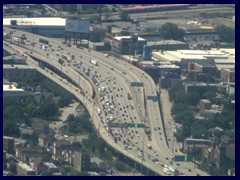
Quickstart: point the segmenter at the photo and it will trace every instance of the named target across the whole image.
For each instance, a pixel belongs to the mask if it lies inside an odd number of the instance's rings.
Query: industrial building
[[[198,32],[186,32],[183,37],[184,40],[187,41],[194,41],[209,40],[219,40],[220,38],[219,36],[215,31],[211,30],[210,31],[206,32],[208,31]]]
[[[155,41],[147,42],[148,47],[149,46],[152,46],[152,50],[153,49],[161,51],[172,50],[176,50],[181,49],[181,50],[185,49],[189,49],[189,44],[185,42],[178,41],[172,40],[163,40],[161,41]]]
[[[90,42],[89,40],[89,45],[87,46],[95,51],[110,51],[111,50],[111,46],[110,43],[106,42]]]
[[[22,65],[4,64],[3,67],[3,77],[10,81],[12,81],[24,79],[32,79],[37,78],[38,74],[38,73],[35,68],[28,65]]]
[[[189,62],[194,62],[198,63],[205,62],[212,63],[214,62],[218,67],[218,64],[222,64],[226,63],[227,64],[231,63],[231,64],[235,63],[235,49],[212,49],[210,50],[184,50],[170,51],[158,52],[154,52],[153,51],[152,56],[158,60],[163,61],[170,61],[176,63],[178,63],[183,68],[187,68]]]
[[[122,55],[128,55],[141,54],[143,51],[143,46],[147,44],[147,41],[144,39],[140,37],[136,34],[129,36],[121,36],[113,37],[112,42],[112,55],[113,55],[118,57]]]
[[[143,70],[151,76],[155,82],[158,82],[160,76],[170,77],[179,78],[181,73],[181,70],[179,66],[166,62],[165,63],[163,62],[145,61],[139,61],[138,66],[139,68]]]
[[[140,31],[149,32],[153,32],[158,31],[161,27],[162,26],[157,24],[146,22],[142,22],[144,23],[140,23],[140,27],[137,29],[140,29]]]

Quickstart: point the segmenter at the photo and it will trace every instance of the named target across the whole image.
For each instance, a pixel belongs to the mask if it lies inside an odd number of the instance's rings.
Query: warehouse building
[[[213,49],[209,50],[184,50],[170,51],[158,52],[154,52],[153,51],[152,56],[158,60],[163,61],[170,61],[176,63],[177,63],[183,68],[187,68],[189,62],[194,62],[199,63],[203,62],[208,63],[215,63],[217,67],[218,65],[216,64],[222,64],[226,63],[227,64],[232,63],[230,64],[235,63],[235,49]]]
[[[65,19],[63,18],[58,18],[53,17],[49,18],[3,18],[3,26],[6,27],[14,29],[16,29],[32,33],[35,33],[41,35],[55,37],[60,37],[64,36],[65,28]]]
[[[189,49],[189,44],[184,42],[172,40],[164,40],[160,41],[155,41],[147,42],[147,45],[152,46],[152,49],[165,51],[168,50],[172,50],[185,49]]]

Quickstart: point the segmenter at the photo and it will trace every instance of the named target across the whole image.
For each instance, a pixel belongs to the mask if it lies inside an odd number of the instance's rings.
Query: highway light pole
[[[78,72],[79,74],[79,89],[80,87],[80,83],[81,79],[80,76],[80,72]]]

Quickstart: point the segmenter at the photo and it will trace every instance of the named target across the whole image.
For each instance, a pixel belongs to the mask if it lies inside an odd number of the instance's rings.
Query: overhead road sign
[[[131,86],[139,87],[143,87],[143,83],[141,82],[131,82]]]

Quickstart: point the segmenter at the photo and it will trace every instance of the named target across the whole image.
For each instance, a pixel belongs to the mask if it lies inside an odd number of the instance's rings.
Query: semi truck
[[[92,59],[91,58],[90,63],[91,63],[96,66],[98,66],[98,62],[96,60]]]

